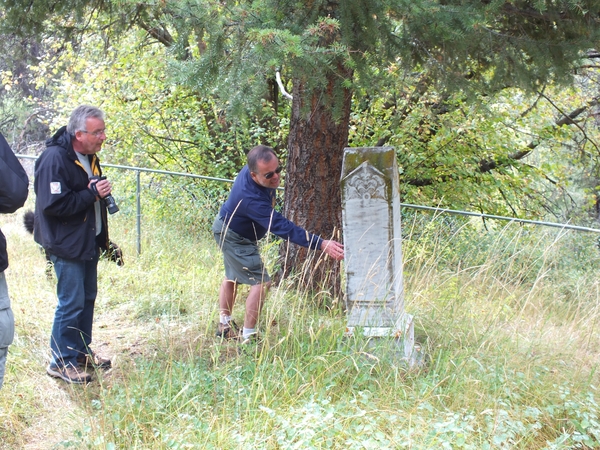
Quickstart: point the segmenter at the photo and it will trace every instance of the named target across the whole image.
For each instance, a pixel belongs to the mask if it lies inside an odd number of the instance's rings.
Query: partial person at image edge
[[[213,224],[212,231],[224,257],[225,276],[219,291],[220,319],[216,333],[217,337],[226,339],[242,337],[242,343],[251,342],[257,335],[256,326],[265,297],[271,284],[271,280],[260,255],[257,242],[269,232],[298,245],[315,250],[319,249],[337,261],[344,258],[344,246],[335,240],[325,240],[296,225],[274,209],[276,189],[280,185],[282,168],[274,151],[271,147],[260,145],[251,149],[247,156],[247,164],[236,177],[228,198],[221,208]],[[246,302],[244,324],[241,337],[232,317],[232,313],[239,284],[251,285]]]
[[[25,171],[2,134],[0,134],[0,213],[5,214],[12,213],[23,206],[28,196],[29,181]],[[5,237],[0,229],[0,388],[3,386],[8,349],[14,338],[14,319],[4,272],[8,266],[8,260],[7,245]]]
[[[106,204],[101,200],[110,195],[112,186],[108,180],[101,178],[102,172],[97,155],[106,139],[104,113],[94,106],[81,105],[72,112],[67,126],[59,129],[46,143],[46,149],[36,161],[35,168],[34,190],[36,195],[34,233],[34,238],[45,250],[52,261],[57,280],[57,303],[50,339],[51,361],[46,370],[49,375],[63,380],[69,383],[84,384],[92,380],[87,368],[111,368],[111,361],[99,355],[90,348],[95,304],[97,293],[97,268],[100,251],[108,249],[109,241]]]

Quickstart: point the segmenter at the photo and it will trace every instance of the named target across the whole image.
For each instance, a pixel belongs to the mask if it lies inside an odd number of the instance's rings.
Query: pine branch
[[[145,30],[148,34],[154,38],[162,44],[167,47],[171,47],[175,42],[172,36],[167,29],[163,26],[155,26],[153,27],[149,25],[142,19],[138,17],[137,23],[141,28]]]
[[[413,92],[402,109],[398,112],[394,111],[393,115],[394,119],[389,129],[395,129],[410,113],[418,103],[419,101],[429,88],[431,81],[427,74],[423,74],[417,83]],[[385,145],[389,139],[390,134],[379,139],[375,145],[377,148]]]

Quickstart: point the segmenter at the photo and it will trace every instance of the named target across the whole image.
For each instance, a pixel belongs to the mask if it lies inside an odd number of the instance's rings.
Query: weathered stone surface
[[[349,148],[345,150],[342,177],[343,226],[344,230],[347,305],[349,314],[348,326],[393,327],[403,312],[403,292],[400,203],[398,187],[398,172],[394,150],[388,147],[383,148]]]
[[[341,181],[342,185],[343,230],[345,251],[346,303],[348,317],[347,332],[351,334],[359,327],[367,337],[394,337],[396,344],[409,362],[413,361],[414,334],[412,316],[404,312],[403,268],[401,242],[401,218],[398,173],[395,150],[388,147],[371,148],[345,148]]]

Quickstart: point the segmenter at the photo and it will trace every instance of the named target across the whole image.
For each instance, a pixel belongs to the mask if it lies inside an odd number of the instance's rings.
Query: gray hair
[[[88,118],[96,118],[104,120],[105,116],[103,111],[96,107],[87,105],[80,105],[73,111],[70,117],[67,127],[67,132],[73,136],[78,131],[86,131],[86,122]]]
[[[248,166],[251,172],[257,173],[257,165],[258,161],[268,162],[274,157],[276,157],[274,150],[270,147],[263,145],[258,145],[251,150],[247,155]]]

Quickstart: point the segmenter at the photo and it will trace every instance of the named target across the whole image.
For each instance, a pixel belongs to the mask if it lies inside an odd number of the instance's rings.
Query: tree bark
[[[293,97],[288,143],[287,175],[285,185],[284,215],[290,220],[308,231],[327,239],[342,240],[342,228],[340,179],[344,149],[347,145],[351,105],[352,92],[335,85],[342,78],[350,79],[352,71],[339,67],[343,72],[342,76],[331,74],[326,89],[308,89],[306,81],[301,79],[294,80]],[[293,274],[297,276],[298,284],[336,296],[341,295],[340,263],[331,259],[319,250],[311,251],[296,245],[283,244],[280,251],[283,275]],[[335,110],[339,111],[338,117],[334,116]],[[342,98],[335,96],[342,91]],[[340,103],[333,105],[336,100]]]

